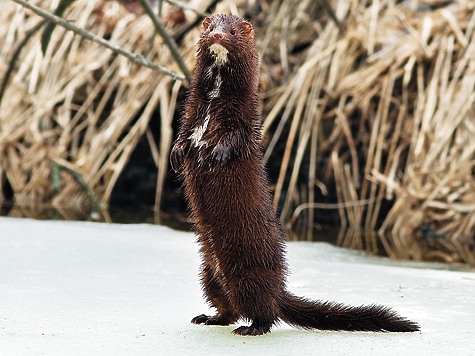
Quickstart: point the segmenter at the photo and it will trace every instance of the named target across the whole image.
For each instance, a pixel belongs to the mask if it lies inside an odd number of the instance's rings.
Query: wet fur
[[[202,259],[201,280],[206,300],[218,310],[215,316],[199,315],[191,321],[196,324],[217,325],[229,325],[240,319],[250,320],[251,325],[238,327],[233,333],[243,335],[263,335],[280,319],[294,326],[307,329],[367,331],[419,331],[417,324],[400,317],[390,309],[380,306],[351,307],[331,302],[312,301],[294,296],[286,290],[286,276],[285,245],[282,228],[273,205],[268,182],[262,159],[261,134],[261,119],[258,95],[259,62],[254,40],[254,32],[250,23],[238,16],[217,15],[204,19],[201,35],[197,45],[196,67],[179,134],[171,153],[172,168],[180,173],[201,249]],[[217,31],[224,36],[217,46],[215,41]],[[227,51],[215,50],[221,44]]]

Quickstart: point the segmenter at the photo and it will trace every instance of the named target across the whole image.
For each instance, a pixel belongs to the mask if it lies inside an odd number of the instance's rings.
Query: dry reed
[[[341,29],[330,22],[318,31],[318,35],[282,90],[269,92],[267,98],[269,111],[264,124],[266,132],[271,126],[277,127],[264,157],[270,158],[278,142],[285,140],[285,149],[275,193],[275,203],[286,192],[281,218],[286,223],[300,202],[296,200],[297,176],[308,173],[307,213],[308,231],[313,228],[315,182],[335,182],[342,226],[371,230],[378,228],[383,199],[394,200],[394,205],[379,227],[381,233],[391,231],[394,242],[408,242],[425,228],[432,233],[453,242],[465,239],[473,241],[475,221],[474,143],[475,125],[475,74],[474,3],[469,1],[451,3],[437,9],[421,6],[417,1],[400,3],[392,0],[367,1],[334,0],[332,4],[345,28]],[[295,34],[307,19],[293,17],[294,12],[283,8],[272,26],[282,48],[295,46]],[[299,2],[306,17],[318,16],[308,2]],[[421,258],[421,254],[408,252],[415,249],[407,244],[398,251],[405,251],[404,257]],[[285,63],[298,61],[298,57],[291,58],[280,56],[283,70],[288,67]],[[465,262],[473,262],[473,251],[469,251],[463,256]],[[358,201],[367,201],[368,205],[351,204]],[[357,150],[366,154],[358,156]]]
[[[91,197],[98,197],[104,204],[108,203],[113,187],[140,138],[144,135],[154,111],[160,109],[162,151],[156,154],[158,164],[166,170],[165,157],[167,153],[162,143],[169,145],[172,136],[171,123],[175,111],[177,91],[181,84],[168,76],[137,65],[96,44],[57,27],[53,33],[46,55],[42,56],[39,45],[40,30],[23,48],[15,72],[7,86],[0,109],[0,160],[3,164],[0,173],[0,181],[6,178],[14,191],[15,202],[20,205],[52,202],[54,206],[77,205],[91,205]],[[148,16],[138,16],[125,10],[118,2],[94,2],[78,0],[67,9],[65,17],[81,27],[91,31],[132,52],[146,54],[148,59],[174,70],[176,66],[160,37],[155,36],[150,47],[149,42],[153,34],[153,26]],[[0,28],[4,34],[0,58],[0,70],[4,74],[17,40],[42,19],[12,2],[7,2],[2,9]],[[58,3],[54,1],[36,1],[35,3],[46,9],[53,9]],[[191,56],[186,55],[187,65],[191,67]],[[155,144],[149,136],[151,148]],[[52,185],[56,173],[57,183]],[[159,179],[163,182],[163,172]]]
[[[310,239],[313,229],[317,193],[327,194],[328,186],[334,183],[342,227],[391,232],[390,242],[383,236],[383,243],[391,256],[420,259],[424,254],[414,246],[414,241],[426,230],[445,239],[445,250],[474,265],[473,252],[460,244],[461,239],[473,241],[475,221],[474,153],[475,115],[475,15],[473,1],[423,5],[429,1],[363,0],[332,0],[331,4],[341,26],[335,25],[319,2],[288,0],[259,2],[262,11],[255,12],[257,1],[226,1],[222,0],[215,11],[243,15],[242,9],[247,9],[255,20],[262,71],[261,85],[264,103],[264,131],[269,135],[265,159],[276,156],[276,147],[284,147],[275,193],[275,202],[283,201],[281,217],[284,223],[296,220],[291,215],[296,211],[304,213],[304,227]],[[6,90],[0,110],[0,181],[7,178],[13,189],[17,203],[42,203],[51,201],[58,206],[72,203],[90,204],[91,194],[107,204],[114,186],[139,139],[145,135],[158,168],[157,203],[161,198],[172,137],[171,122],[174,116],[180,83],[163,74],[135,65],[103,48],[57,28],[53,34],[46,56],[42,57],[37,33],[26,45]],[[94,2],[77,0],[64,14],[77,25],[111,40],[129,51],[147,54],[148,59],[177,71],[169,51],[158,36],[149,47],[154,25],[147,16],[128,13],[116,1]],[[6,2],[0,13],[0,29],[4,34],[0,51],[0,73],[4,73],[16,44],[40,19],[11,2]],[[192,55],[197,33],[197,28],[181,41],[181,51],[188,67],[192,69]],[[155,143],[148,125],[154,111],[160,112],[160,142]],[[197,0],[188,3],[191,8],[204,11],[209,3]],[[384,199],[395,203],[387,216],[381,216]],[[57,1],[32,1],[51,10]],[[163,18],[177,10],[172,5],[164,4]],[[196,15],[188,10],[186,19],[191,22]],[[307,175],[306,183],[302,183],[302,175]]]

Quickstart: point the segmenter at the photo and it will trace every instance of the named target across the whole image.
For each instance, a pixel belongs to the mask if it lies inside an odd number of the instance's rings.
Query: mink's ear
[[[252,25],[248,22],[244,21],[238,24],[240,25],[238,25],[241,29],[243,34],[250,35],[253,37],[254,37],[254,31]]]
[[[203,31],[207,30],[210,25],[212,21],[211,17],[208,17],[204,19],[202,23],[201,30]]]

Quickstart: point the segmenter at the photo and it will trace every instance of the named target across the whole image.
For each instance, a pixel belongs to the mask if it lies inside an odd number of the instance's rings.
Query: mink
[[[240,335],[261,335],[269,332],[272,326],[281,320],[293,326],[305,329],[363,331],[411,332],[419,330],[418,324],[400,316],[390,308],[374,305],[355,307],[329,301],[315,301],[293,295],[286,288],[287,265],[285,255],[284,232],[275,209],[263,161],[261,133],[261,109],[258,95],[259,79],[259,62],[252,25],[242,17],[219,14],[204,19],[199,40],[197,44],[196,65],[178,135],[171,152],[170,161],[173,170],[178,173],[183,182],[184,191],[201,248],[202,264],[200,274],[204,295],[208,303],[218,311],[215,316],[199,315],[192,319],[194,324],[228,325],[243,319],[251,325],[237,327],[232,333]]]

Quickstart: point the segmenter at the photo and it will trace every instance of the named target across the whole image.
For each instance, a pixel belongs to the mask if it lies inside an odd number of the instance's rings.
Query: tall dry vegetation
[[[319,32],[291,79],[278,92],[269,93],[269,110],[263,126],[267,129],[278,120],[277,129],[265,154],[268,158],[279,139],[287,141],[276,189],[275,201],[286,191],[281,219],[288,222],[297,205],[308,210],[307,218],[308,232],[312,231],[315,202],[315,189],[326,190],[326,182],[335,181],[342,224],[354,228],[376,229],[380,217],[382,200],[394,200],[394,205],[387,216],[383,216],[380,232],[392,231],[391,243],[386,243],[388,250],[399,256],[421,258],[422,251],[414,247],[414,236],[423,231],[450,241],[444,246],[474,266],[473,242],[475,219],[475,186],[474,182],[475,144],[475,43],[474,34],[475,20],[473,1],[431,2],[442,6],[433,9],[417,1],[398,3],[392,0],[367,2],[342,0],[333,2],[338,18],[344,20],[341,30],[330,21],[322,28],[303,24],[311,12],[310,8],[299,10],[305,3],[286,2],[277,12],[273,26],[277,31],[268,35],[284,49],[295,47],[300,38],[296,33]],[[280,55],[281,68],[288,69],[294,59]],[[299,187],[302,173],[308,175],[307,184]],[[471,241],[471,249],[466,245],[461,246],[460,241]]]
[[[160,187],[166,172],[168,149],[172,141],[171,122],[175,113],[176,98],[181,82],[175,82],[168,76],[138,65],[96,44],[57,27],[44,57],[41,52],[39,40],[40,32],[33,36],[21,52],[20,60],[5,92],[0,109],[0,180],[6,178],[14,191],[15,202],[20,205],[50,203],[56,206],[73,205],[91,205],[91,195],[108,204],[113,187],[140,138],[147,134],[156,164],[161,167],[159,177]],[[116,2],[95,2],[79,0],[69,7],[65,16],[76,24],[132,52],[146,54],[147,58],[158,63],[166,63],[169,68],[177,69],[169,53],[158,36],[149,42],[154,30],[149,19],[144,16],[139,19]],[[2,72],[6,71],[8,61],[16,46],[28,30],[42,19],[12,2],[6,2],[0,14],[0,31],[4,33],[0,64]],[[148,124],[153,112],[160,110],[162,133],[158,147],[148,129]],[[35,3],[45,9],[54,8],[58,2],[36,1]]]
[[[286,223],[295,222],[311,234],[315,216],[323,206],[314,198],[335,186],[342,226],[392,232],[393,240],[385,243],[394,256],[421,258],[421,252],[414,247],[414,239],[425,231],[444,239],[446,248],[474,266],[473,248],[475,213],[474,155],[475,151],[475,79],[474,2],[466,0],[456,1],[335,0],[331,2],[341,26],[334,25],[319,2],[290,0],[274,1],[225,1],[219,3],[215,12],[222,12],[250,15],[257,31],[261,58],[267,159],[282,161],[275,191],[276,202],[283,202],[281,218]],[[8,179],[18,204],[51,202],[56,205],[89,202],[91,194],[107,205],[114,186],[139,139],[145,135],[158,168],[157,201],[168,169],[168,153],[172,138],[171,127],[180,83],[163,74],[138,66],[100,46],[56,28],[45,58],[41,54],[38,33],[31,39],[23,50],[0,107],[0,180]],[[77,0],[64,15],[77,24],[131,51],[146,54],[149,60],[179,71],[159,36],[154,38],[153,47],[149,42],[154,29],[149,18],[128,12],[115,1],[93,1]],[[0,13],[0,31],[4,34],[0,51],[0,73],[4,73],[16,44],[41,19],[7,0]],[[197,33],[194,29],[181,44],[183,57],[190,69]],[[155,143],[148,127],[153,111],[158,109],[161,117],[161,142]],[[56,1],[32,1],[45,9],[54,8]],[[165,3],[163,18],[167,19],[177,8]],[[209,3],[197,0],[188,4],[202,11]],[[388,214],[381,210],[384,199],[394,203]],[[191,12],[185,12],[188,22],[196,16]],[[464,239],[472,244],[469,248],[458,243]],[[171,23],[167,28],[172,33],[176,30]],[[278,147],[284,153],[281,158],[276,153]]]

